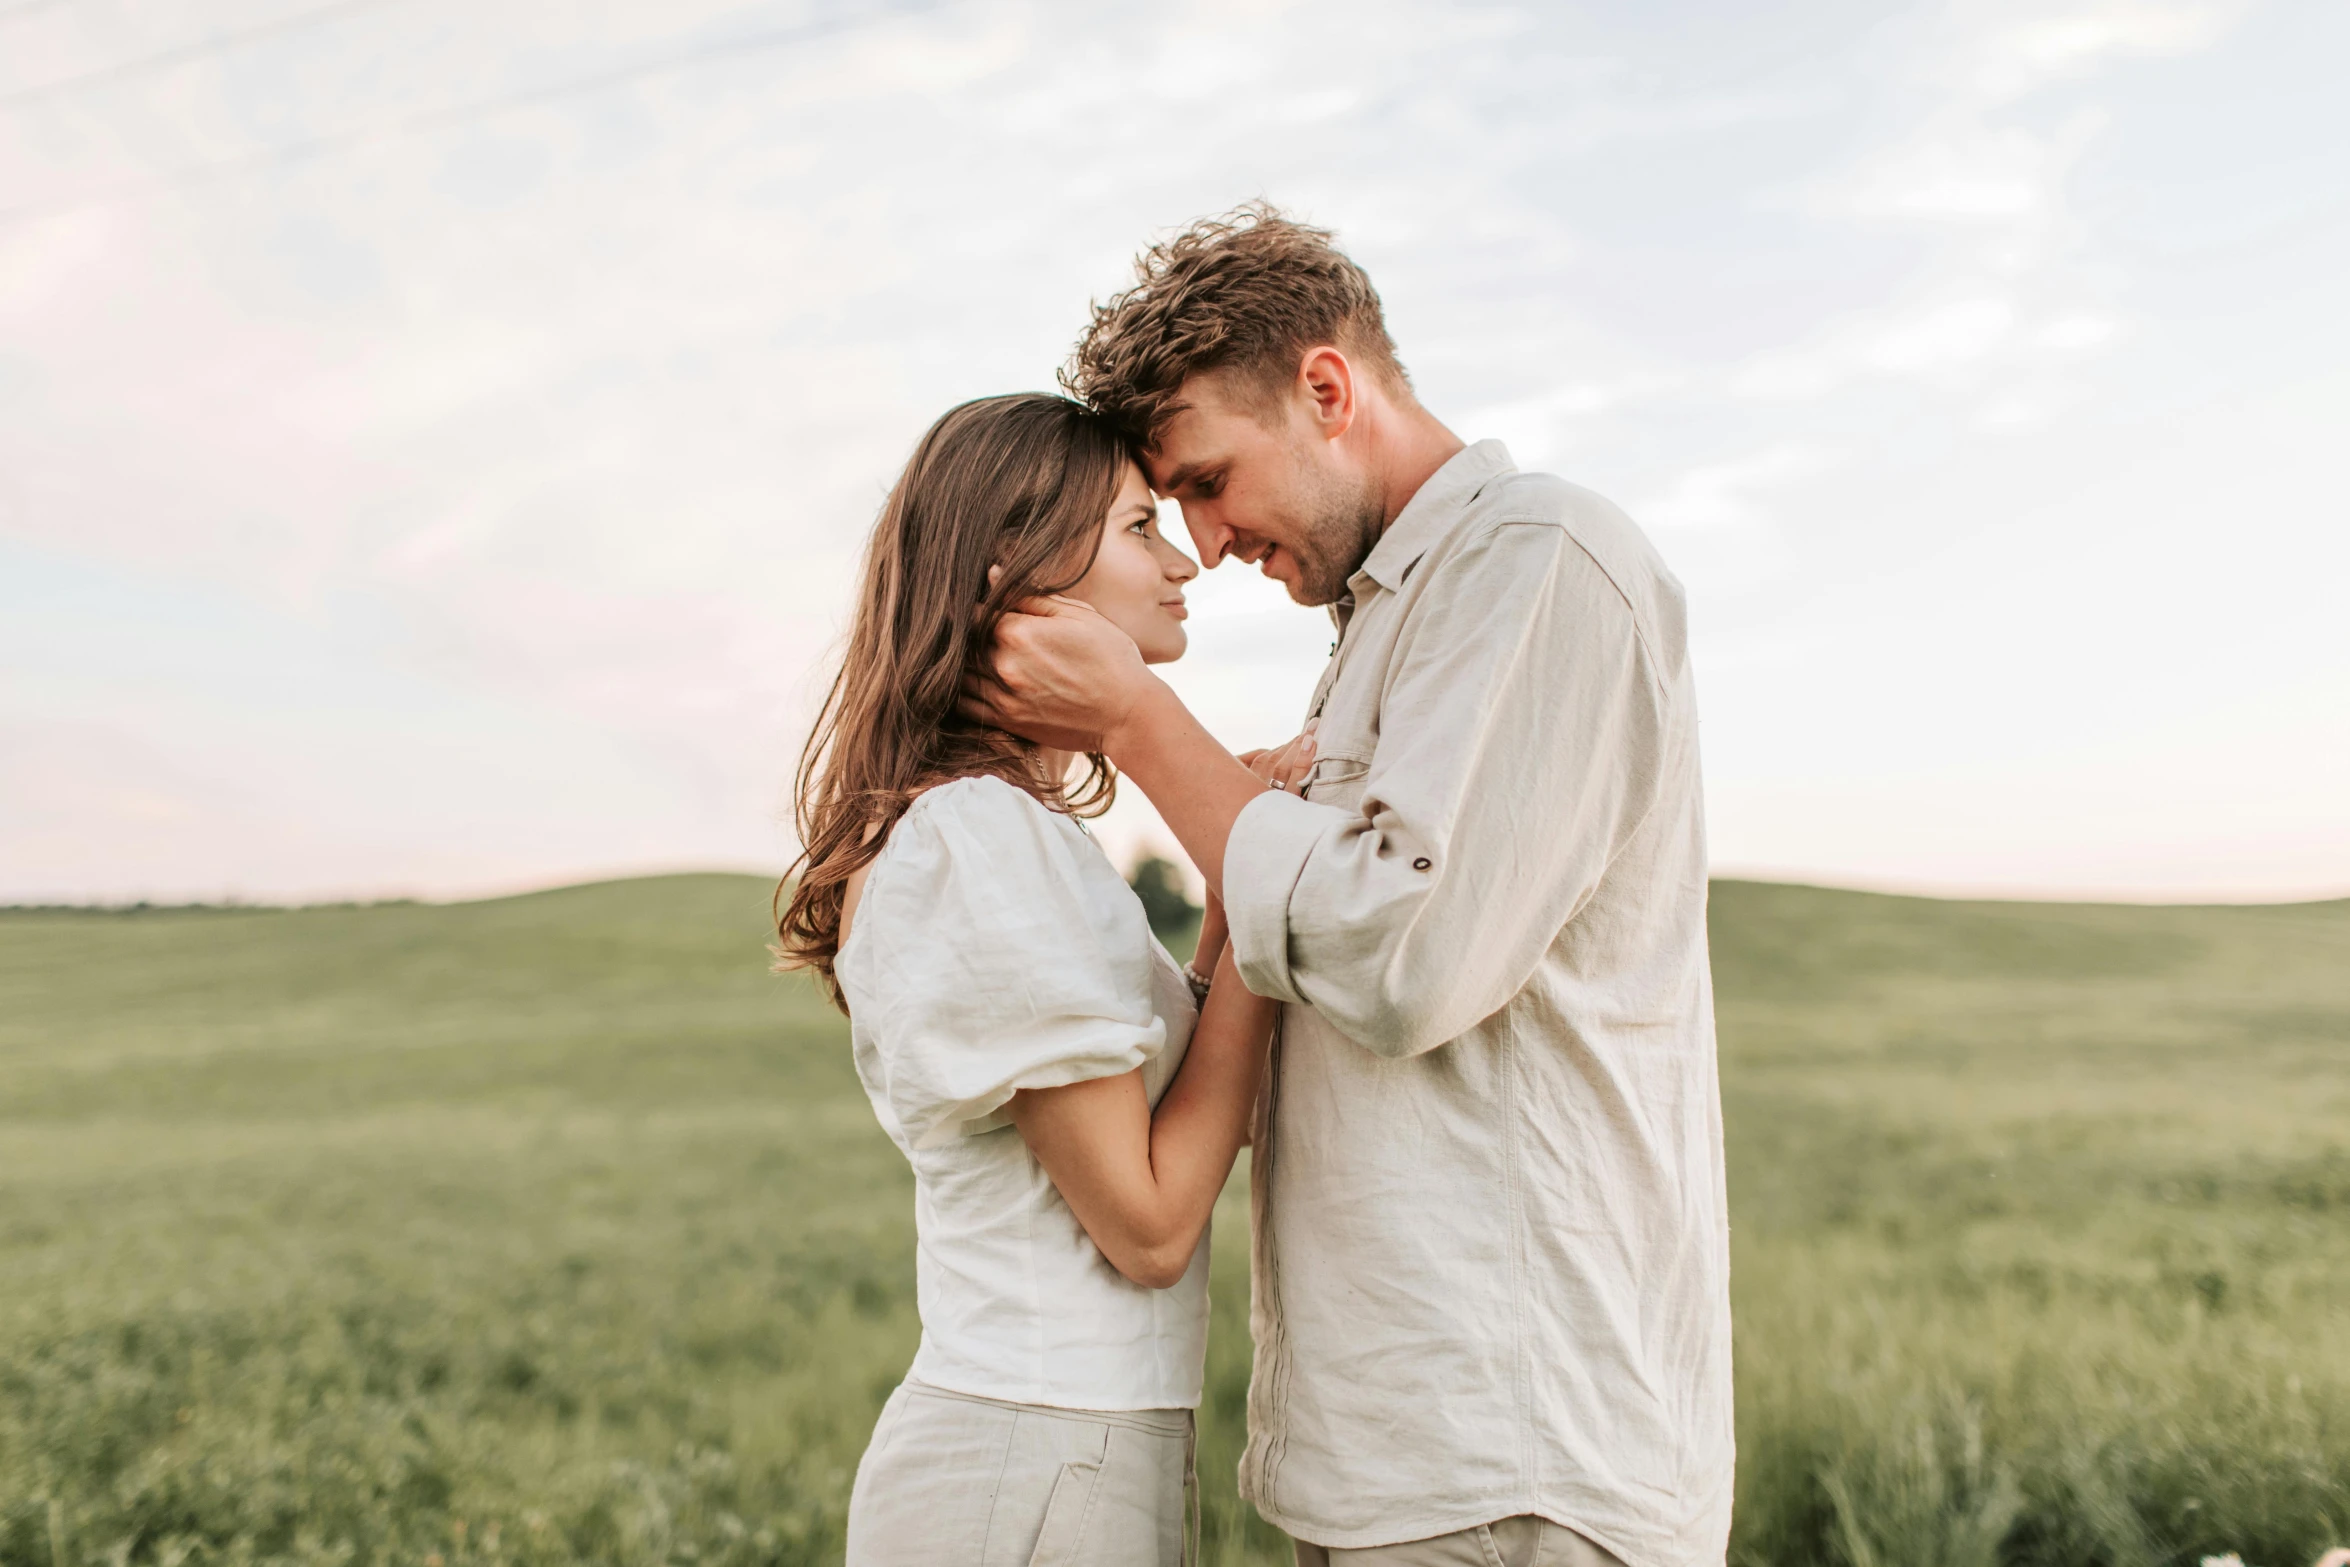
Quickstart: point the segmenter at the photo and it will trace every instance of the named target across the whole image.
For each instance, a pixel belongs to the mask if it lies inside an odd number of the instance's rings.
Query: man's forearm
[[[1222,897],[1224,851],[1236,817],[1267,787],[1258,776],[1224,749],[1164,683],[1153,677],[1148,692],[1136,704],[1118,730],[1104,737],[1105,752],[1118,769],[1148,796],[1217,896]]]

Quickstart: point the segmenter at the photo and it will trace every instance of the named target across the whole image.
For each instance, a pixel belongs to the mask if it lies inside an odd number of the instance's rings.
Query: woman
[[[1239,985],[1212,902],[1194,961],[1212,980],[1177,965],[1152,936],[1138,901],[1079,824],[1108,805],[1114,781],[1104,758],[1056,752],[958,717],[957,700],[1009,604],[1053,593],[1082,601],[1128,634],[1150,663],[1182,655],[1183,586],[1199,568],[1158,534],[1151,491],[1112,430],[1066,398],[1027,393],[954,408],[921,441],[877,521],[847,652],[800,767],[797,819],[805,851],[779,923],[783,962],[820,972],[851,1019],[855,1063],[877,1116],[915,1171],[921,1345],[905,1381],[888,1400],[854,1482],[849,1519],[850,1567],[1069,1562],[1171,1566],[1183,1557],[1192,1432],[1205,1352],[1208,1215],[1248,1131],[1273,1011]]]

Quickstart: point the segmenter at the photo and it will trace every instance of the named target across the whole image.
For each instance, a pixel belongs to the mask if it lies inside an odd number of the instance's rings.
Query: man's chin
[[[1299,557],[1285,547],[1275,546],[1255,563],[1262,577],[1281,586],[1293,602],[1305,607],[1325,607],[1343,596],[1344,589],[1327,590]]]
[[[1268,559],[1260,568],[1264,576],[1278,583],[1295,603],[1303,607],[1322,608],[1334,603],[1343,595],[1343,588],[1332,590],[1299,567],[1294,560],[1285,560],[1286,570],[1275,571],[1273,559]]]
[[[1279,585],[1294,601],[1305,602],[1299,597],[1302,579],[1295,560],[1284,550],[1276,549],[1269,552],[1258,564],[1258,570],[1264,578]]]

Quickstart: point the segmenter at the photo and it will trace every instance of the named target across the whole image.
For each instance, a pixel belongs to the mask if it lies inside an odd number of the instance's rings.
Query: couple
[[[993,397],[950,410],[921,441],[875,527],[847,653],[800,773],[801,863],[779,926],[784,959],[819,971],[850,1015],[857,1071],[915,1174],[921,1347],[860,1462],[848,1518],[850,1567],[1181,1561],[1206,1327],[1209,1212],[1240,1147],[1252,1144],[1254,1361],[1241,1489],[1311,1564],[1680,1567],[1723,1560],[1732,1477],[1727,1231],[1705,921],[1706,861],[1681,591],[1637,529],[1605,500],[1458,439],[1415,400],[1367,277],[1320,232],[1254,206],[1150,249],[1132,289],[1097,309],[1065,379],[1074,396]],[[1340,636],[1298,740],[1236,759],[1148,669],[1184,652],[1182,587],[1200,568],[1158,533],[1153,495],[1177,500],[1200,562],[1238,556],[1335,617]],[[1145,791],[1206,878],[1211,896],[1193,964],[1178,966],[1081,822],[1106,803],[1116,769]]]

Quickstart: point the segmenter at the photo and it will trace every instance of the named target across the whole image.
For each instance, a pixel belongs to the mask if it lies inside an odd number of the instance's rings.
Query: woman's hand
[[[1319,718],[1308,721],[1302,733],[1280,746],[1244,753],[1238,758],[1271,787],[1295,793],[1313,765],[1317,748],[1316,734]]]

